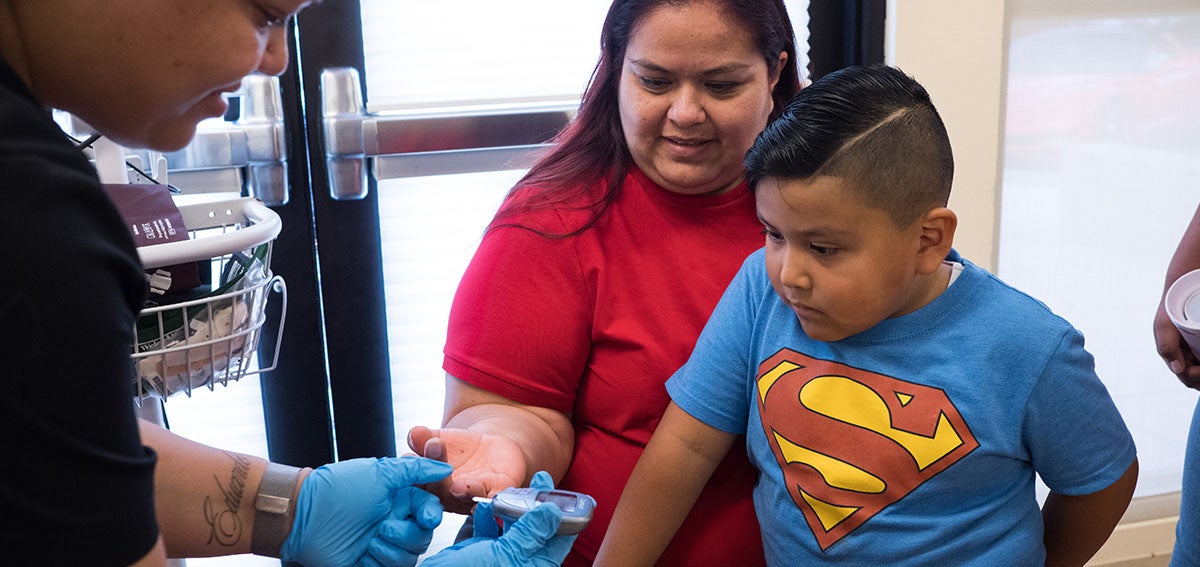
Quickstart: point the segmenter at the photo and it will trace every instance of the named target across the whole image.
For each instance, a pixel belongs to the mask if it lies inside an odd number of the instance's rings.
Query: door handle
[[[199,124],[191,143],[178,151],[163,153],[145,149],[125,148],[104,137],[93,140],[87,150],[101,177],[107,183],[145,182],[168,183],[186,193],[226,192],[235,191],[258,198],[268,205],[284,205],[288,200],[287,155],[279,79],[271,76],[253,75],[244,78],[240,92],[240,116],[234,121],[205,121]],[[55,110],[55,119],[65,131],[75,136],[95,134],[92,127],[73,115]]]
[[[529,166],[532,156],[544,149],[552,138],[574,117],[578,102],[557,100],[434,109],[408,110],[377,114],[367,112],[358,70],[350,67],[325,68],[321,75],[322,123],[330,196],[336,200],[361,199],[367,195],[368,173],[378,179],[386,179],[519,168]]]
[[[197,185],[213,183],[219,186],[229,181],[219,181],[221,176],[233,175],[245,192],[269,205],[282,205],[288,202],[287,148],[279,81],[278,77],[255,74],[243,78],[240,115],[237,120],[216,125],[202,125],[189,145],[179,151],[163,154],[173,179],[195,177]]]

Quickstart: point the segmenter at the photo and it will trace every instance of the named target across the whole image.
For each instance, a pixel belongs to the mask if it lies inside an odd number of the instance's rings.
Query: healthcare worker
[[[415,487],[448,476],[451,465],[417,457],[349,460],[308,471],[191,442],[134,417],[131,391],[133,327],[145,293],[143,271],[133,241],[86,158],[51,120],[49,107],[67,110],[121,145],[171,151],[187,145],[199,120],[225,113],[224,93],[235,90],[249,73],[280,74],[288,64],[284,22],[308,5],[310,0],[0,0],[0,285],[0,449],[6,454],[0,472],[0,559],[4,565],[164,565],[167,556],[190,557],[255,553],[313,566],[412,565],[427,546],[443,511],[435,497]],[[497,540],[495,529],[481,529],[481,536],[428,561],[429,565],[506,565],[558,563],[572,539],[553,535],[562,516],[556,506],[544,505],[524,517]]]

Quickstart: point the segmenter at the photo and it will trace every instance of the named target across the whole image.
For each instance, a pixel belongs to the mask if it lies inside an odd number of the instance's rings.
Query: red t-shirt
[[[663,383],[686,361],[709,315],[746,256],[764,244],[751,193],[745,184],[717,196],[688,196],[667,192],[636,170],[628,175],[618,197],[595,225],[575,236],[553,239],[519,227],[499,227],[488,232],[466,271],[453,301],[443,367],[451,376],[518,402],[556,409],[570,416],[575,428],[575,454],[560,487],[594,496],[599,506],[590,527],[580,535],[566,565],[590,564],[597,552],[626,481],[670,401]],[[762,541],[751,498],[756,475],[740,439],[716,472],[659,563],[665,565],[763,565]],[[561,208],[527,215],[520,223],[553,234],[564,234],[579,226],[588,213]]]

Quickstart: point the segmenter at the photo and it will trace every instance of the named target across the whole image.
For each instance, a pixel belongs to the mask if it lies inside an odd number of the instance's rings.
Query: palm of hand
[[[519,445],[505,437],[462,430],[442,429],[438,435],[444,447],[445,460],[455,468],[450,478],[449,495],[462,501],[469,509],[471,496],[491,496],[509,486],[522,486],[527,474],[525,456]]]

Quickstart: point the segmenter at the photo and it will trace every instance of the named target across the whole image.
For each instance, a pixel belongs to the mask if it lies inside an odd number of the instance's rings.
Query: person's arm
[[[1192,270],[1200,268],[1200,207],[1198,207],[1192,219],[1175,251],[1166,273],[1163,292],[1153,323],[1153,332],[1158,353],[1168,366],[1186,386],[1200,390],[1200,365],[1197,358],[1198,353],[1192,353],[1165,311],[1164,303],[1166,291],[1177,278]]]
[[[143,443],[158,453],[158,463],[155,470],[155,510],[169,557],[206,557],[250,553],[255,511],[255,496],[268,463],[265,459],[216,449],[181,437],[147,421],[138,420]],[[306,469],[297,479],[293,500],[306,473]],[[295,512],[293,507],[287,514],[287,525],[291,525]]]
[[[272,465],[260,458],[216,449],[184,439],[154,424],[138,420],[143,443],[158,452],[155,474],[155,509],[167,555],[174,557],[201,557],[250,553],[301,563],[307,567],[327,567],[364,564],[411,567],[430,544],[433,529],[440,523],[443,510],[436,497],[416,487],[443,479],[452,471],[448,464],[411,456],[395,458],[358,458],[325,465],[313,470]],[[267,506],[258,514],[256,503],[261,494],[264,503],[278,506],[280,515]],[[259,492],[265,482],[268,490]]]
[[[668,407],[662,420],[637,463],[623,491],[595,562],[597,567],[610,566],[626,567],[655,564],[682,524],[715,469],[728,452],[735,439],[735,435],[714,428],[689,415],[672,402]]]
[[[570,464],[574,447],[574,429],[567,415],[552,409],[520,404],[447,375],[444,425],[440,430],[420,426],[413,428],[408,435],[409,447],[419,455],[446,461],[455,468],[451,477],[440,483],[426,485],[426,489],[442,497],[442,503],[450,511],[469,513],[473,496],[490,496],[510,486],[526,486],[534,471],[547,471],[556,482],[561,480]]]
[[[1117,481],[1105,488],[1094,493],[1074,496],[1050,492],[1042,509],[1047,567],[1072,566],[1082,566],[1095,555],[1111,534],[1127,507],[1133,494],[1138,474],[1138,463],[1136,459]]]

